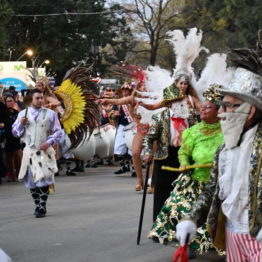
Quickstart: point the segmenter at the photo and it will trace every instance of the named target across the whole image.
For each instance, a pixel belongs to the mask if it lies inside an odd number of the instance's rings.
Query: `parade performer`
[[[136,133],[133,139],[132,148],[132,159],[135,171],[137,178],[137,184],[135,187],[135,191],[140,191],[144,188],[144,183],[142,171],[141,157],[142,147],[142,142],[143,138],[146,134],[148,132],[149,126],[148,124],[144,124],[140,122],[141,116],[137,113],[137,109],[139,104],[136,99],[139,95],[137,91],[141,92],[145,92],[144,80],[145,82],[145,76],[142,70],[137,66],[133,65],[123,64],[123,65],[116,67],[115,71],[122,74],[127,75],[131,78],[138,80],[138,82],[131,95],[118,99],[104,99],[99,101],[100,103],[105,104],[110,103],[118,105],[129,105],[130,110],[129,110],[132,117],[136,124]]]
[[[118,125],[117,124],[117,117],[115,113],[119,110],[118,109],[117,105],[114,105],[110,103],[108,104],[103,103],[101,106],[101,114],[102,112],[101,121],[101,125],[110,124],[114,126]],[[102,99],[113,99],[117,98],[114,91],[110,88],[104,88],[103,91],[102,95],[99,97]]]
[[[217,115],[221,100],[221,96],[218,90],[221,86],[212,85],[202,95],[207,99],[201,106],[200,112],[201,122],[184,131],[182,137],[182,143],[178,153],[178,157],[181,169],[193,164],[205,164],[212,163],[214,155],[217,149],[223,142],[223,137],[219,120]],[[163,244],[176,240],[175,228],[179,220],[184,216],[191,211],[192,206],[203,189],[206,183],[209,179],[210,172],[210,168],[195,168],[192,172],[188,171],[180,175],[173,183],[174,188],[157,217],[153,225],[148,237]],[[198,234],[190,246],[190,250],[193,251],[205,252],[212,248],[211,240],[207,232],[205,226],[199,229]],[[190,252],[189,257],[195,257],[194,253]]]
[[[57,171],[54,148],[52,146],[58,143],[62,135],[60,123],[55,112],[43,107],[44,99],[43,93],[38,89],[30,90],[31,101],[31,105],[19,113],[17,118],[13,126],[12,132],[15,137],[21,137],[21,140],[25,143],[25,147],[23,151],[23,155],[22,162],[18,178],[20,181],[24,179],[26,187],[30,188],[30,191],[36,207],[34,214],[37,218],[46,216],[46,205],[48,197],[49,185],[54,184],[54,175]]]
[[[53,175],[57,171],[57,167],[53,152],[53,148],[47,145],[56,145],[62,136],[62,132],[60,129],[60,125],[55,112],[44,107],[45,99],[42,92],[35,88],[32,92],[32,106],[20,112],[18,118],[13,126],[13,134],[16,136],[25,136],[27,146],[24,148],[22,164],[20,171],[20,179],[24,178],[27,186],[32,189],[33,197],[37,206],[35,213],[36,217],[44,217],[46,212],[45,205],[48,195],[48,187],[54,182]],[[89,68],[76,67],[69,70],[66,74],[61,85],[55,92],[50,94],[52,105],[58,105],[62,124],[70,142],[66,144],[67,150],[77,148],[82,141],[91,135],[95,127],[99,126],[100,120],[99,108],[94,100],[96,99],[96,86],[92,79],[92,73]],[[31,121],[39,128],[38,119],[44,122],[45,129],[50,126],[50,130],[55,133],[49,137],[46,132],[40,137],[32,138],[26,133],[30,132],[33,137],[35,135],[31,129]],[[39,145],[46,135],[48,144],[43,147]],[[32,159],[28,154],[33,146],[35,152]],[[42,159],[48,162],[48,165],[42,164]],[[51,123],[48,126],[48,118],[50,118]],[[23,119],[28,113],[28,119]],[[30,127],[28,132],[27,132],[28,122]],[[42,131],[47,132],[42,126]],[[29,164],[31,168],[27,168]],[[41,147],[37,149],[35,147]]]
[[[180,101],[176,103],[178,109],[179,108],[186,108],[190,111],[189,126],[191,126],[197,123],[198,121],[198,116],[200,108],[200,103],[199,99],[195,90],[190,84],[190,80],[189,76],[185,73],[181,73],[175,76],[175,81],[173,85],[175,88],[179,88],[183,97],[181,97]],[[175,119],[174,118],[176,129],[176,137],[174,140],[174,146],[179,146],[181,143],[181,138],[183,130],[187,127],[186,126],[179,118]],[[149,110],[154,110],[158,109],[162,107],[166,107],[168,101],[164,100],[162,100],[157,103],[153,104],[146,104],[142,102],[142,103],[139,104]]]
[[[261,162],[262,156],[262,67],[261,59],[262,47],[260,40],[257,46],[257,50],[241,49],[232,50],[232,54],[236,56],[231,59],[237,68],[231,81],[226,89],[222,89],[221,92],[224,96],[219,113],[225,144],[220,148],[215,156],[210,181],[209,181],[193,206],[191,212],[185,216],[181,222],[176,226],[176,236],[181,246],[184,246],[189,234],[189,241],[193,239],[196,232],[196,228],[202,226],[207,220],[207,227],[215,246],[219,248],[226,248],[227,254],[227,261],[232,262],[257,262],[262,260],[262,170]]]
[[[98,100],[98,103],[101,103],[102,105],[111,104],[116,105],[120,105],[117,110],[113,112],[114,113],[110,115],[111,119],[116,119],[117,126],[117,130],[116,135],[114,147],[114,153],[116,156],[120,161],[120,169],[114,172],[116,174],[122,174],[126,172],[130,171],[130,163],[131,153],[126,144],[124,136],[124,127],[133,122],[133,119],[130,112],[130,108],[128,104],[124,103],[120,104],[116,101],[118,101],[118,99],[104,99]],[[132,87],[129,83],[125,82],[121,87],[121,91],[122,99],[126,99],[125,98],[130,96],[132,92]]]
[[[153,116],[149,130],[143,141],[144,149],[144,162],[147,164],[153,161],[153,154],[152,150],[154,141],[157,141],[157,149],[154,155],[154,169],[153,173],[154,181],[154,197],[153,220],[155,220],[163,205],[172,190],[172,182],[178,177],[179,173],[161,170],[161,165],[166,165],[175,167],[179,167],[177,152],[178,152],[179,146],[174,146],[174,142],[176,139],[176,127],[174,119],[180,118],[179,123],[182,123],[184,129],[188,127],[188,120],[190,113],[186,106],[183,111],[181,107],[177,113],[176,107],[177,101],[182,99],[184,97],[176,86],[172,86],[164,89],[164,98],[167,103],[168,108],[161,112]]]

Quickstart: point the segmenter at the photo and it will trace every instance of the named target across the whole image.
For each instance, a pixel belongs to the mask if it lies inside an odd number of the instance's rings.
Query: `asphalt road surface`
[[[0,248],[4,249],[15,262],[146,262],[171,262],[175,249],[171,246],[163,246],[145,238],[152,224],[152,195],[147,195],[146,206],[140,246],[136,245],[137,232],[142,198],[142,192],[134,192],[136,179],[131,177],[129,173],[117,176],[113,174],[117,167],[99,166],[101,167],[85,169],[85,173],[79,173],[74,177],[60,175],[56,180],[56,193],[49,196],[47,207],[47,216],[43,218],[35,218],[33,214],[34,210],[33,202],[28,190],[20,183],[3,183],[0,187]],[[213,253],[200,256],[192,261],[212,261],[217,262],[223,260]]]

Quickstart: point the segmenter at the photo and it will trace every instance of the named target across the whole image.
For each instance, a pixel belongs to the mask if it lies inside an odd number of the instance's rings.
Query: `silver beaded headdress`
[[[232,50],[231,55],[232,56],[231,60],[236,68],[237,68],[227,88],[221,89],[221,93],[225,95],[231,95],[251,104],[262,110],[262,44],[259,36],[256,49],[236,49]]]

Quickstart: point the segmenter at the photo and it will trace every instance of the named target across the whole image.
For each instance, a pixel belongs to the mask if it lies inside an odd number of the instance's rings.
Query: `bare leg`
[[[132,147],[132,157],[133,163],[137,177],[137,184],[135,189],[138,191],[142,190],[144,182],[143,181],[142,168],[141,159],[142,145],[143,135],[139,133],[135,133],[137,134],[134,137]]]
[[[150,175],[151,181],[151,182],[148,188],[147,192],[150,194],[152,194],[154,192],[153,177],[154,161],[153,161],[150,166],[149,177]],[[154,140],[152,149],[153,153],[156,152],[157,148],[157,141],[155,141]]]

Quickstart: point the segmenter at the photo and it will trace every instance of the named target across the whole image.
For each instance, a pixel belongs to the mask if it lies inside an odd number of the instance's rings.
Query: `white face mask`
[[[237,146],[240,139],[240,137],[243,131],[246,120],[250,111],[251,105],[247,103],[243,103],[233,112],[228,112],[222,113],[218,115],[221,119],[220,124],[221,122],[221,127],[224,137],[225,145],[228,150]]]

